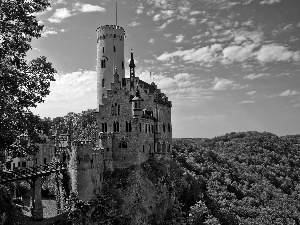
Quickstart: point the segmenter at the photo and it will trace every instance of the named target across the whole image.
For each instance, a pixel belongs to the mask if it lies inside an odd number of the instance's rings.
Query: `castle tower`
[[[124,42],[125,32],[123,28],[119,26],[111,25],[106,25],[98,28],[97,31],[97,107],[103,104],[102,98],[107,96],[107,90],[111,88],[111,84],[113,81],[113,75],[116,67],[118,72],[120,81],[125,78],[124,57]]]

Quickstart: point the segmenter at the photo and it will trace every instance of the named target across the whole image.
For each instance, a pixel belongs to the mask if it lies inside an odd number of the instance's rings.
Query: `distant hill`
[[[176,185],[179,191],[177,195],[188,224],[220,224],[224,225],[243,224],[300,224],[300,135],[292,135],[280,137],[268,132],[244,132],[232,133],[210,139],[198,139],[194,138],[186,139],[173,139],[174,160],[179,169],[177,173],[178,177]]]

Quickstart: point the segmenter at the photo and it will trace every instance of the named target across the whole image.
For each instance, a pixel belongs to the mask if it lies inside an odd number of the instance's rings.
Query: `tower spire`
[[[135,86],[134,84],[135,82],[135,65],[133,56],[133,52],[131,48],[131,58],[129,66],[130,68],[130,90],[134,90]]]

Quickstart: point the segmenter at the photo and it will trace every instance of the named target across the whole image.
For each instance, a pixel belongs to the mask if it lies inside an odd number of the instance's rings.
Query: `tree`
[[[37,135],[36,132],[41,121],[39,117],[33,115],[30,110],[30,107],[36,107],[37,104],[43,102],[43,98],[49,94],[50,81],[54,81],[54,75],[56,72],[51,63],[46,61],[46,57],[40,57],[29,62],[26,59],[26,54],[31,48],[30,41],[34,38],[40,38],[43,26],[39,24],[34,14],[42,11],[51,5],[45,0],[0,0],[0,28],[1,32],[0,37],[0,97],[0,162],[4,160],[4,153],[5,151],[14,156],[22,150],[29,151],[35,149],[27,143],[35,143]],[[26,138],[20,138],[21,135],[26,136]]]

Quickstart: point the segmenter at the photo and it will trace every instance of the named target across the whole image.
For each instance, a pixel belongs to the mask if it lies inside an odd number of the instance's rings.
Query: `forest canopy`
[[[300,170],[300,135],[280,137],[270,133],[249,132],[233,133],[228,134],[210,139],[173,139],[173,153],[174,159],[181,171],[181,180],[188,182],[178,195],[188,224],[220,224],[224,225],[241,224],[300,224],[300,186],[299,182]]]

